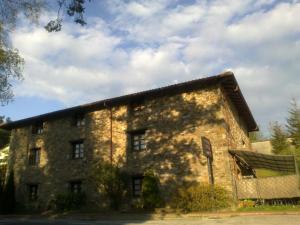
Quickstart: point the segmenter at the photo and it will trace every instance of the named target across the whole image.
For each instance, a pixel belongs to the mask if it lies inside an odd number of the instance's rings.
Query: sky
[[[81,28],[68,19],[64,20],[62,32],[49,33],[42,28],[49,20],[55,17],[55,10],[43,13],[39,25],[32,25],[23,20],[11,36],[12,43],[26,61],[23,81],[14,83],[15,100],[8,105],[0,108],[0,113],[16,120],[68,107],[103,99],[213,75],[229,70],[234,73],[246,100],[254,116],[262,131],[267,134],[270,121],[278,121],[284,124],[292,97],[300,101],[300,1],[248,0],[140,0],[94,0],[87,4],[86,17],[87,25]]]

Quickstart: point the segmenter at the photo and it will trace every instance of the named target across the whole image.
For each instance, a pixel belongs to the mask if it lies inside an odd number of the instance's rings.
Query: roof
[[[230,154],[237,157],[237,158],[251,168],[256,169],[268,169],[277,171],[288,172],[296,173],[297,169],[295,163],[295,157],[292,155],[276,155],[264,154],[251,151],[239,150],[229,150]]]
[[[24,126],[29,125],[35,122],[43,120],[43,121],[52,119],[59,118],[79,113],[89,112],[109,107],[126,104],[143,99],[175,94],[199,89],[204,88],[211,85],[221,84],[223,87],[223,89],[232,101],[236,108],[239,114],[245,120],[249,132],[258,130],[257,125],[249,108],[244,98],[233,73],[231,72],[226,72],[221,74],[200,79],[193,80],[168,86],[163,87],[140,92],[136,93],[113,98],[107,99],[73,107],[48,113],[0,125],[0,128],[7,129],[11,129]]]

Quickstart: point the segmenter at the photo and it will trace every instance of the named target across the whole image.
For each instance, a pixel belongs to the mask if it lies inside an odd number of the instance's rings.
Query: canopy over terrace
[[[235,161],[238,165],[241,170],[243,176],[239,177],[234,171],[235,177],[236,195],[238,199],[283,199],[300,198],[299,179],[297,165],[296,161],[294,156],[278,155],[268,155],[250,151],[234,150],[230,150],[229,153],[234,157]],[[265,169],[283,172],[287,174],[283,176],[268,177],[256,178],[255,169]]]
[[[259,153],[250,151],[238,150],[229,150],[230,154],[236,158],[242,165],[250,169],[266,169],[284,172],[293,173],[297,173],[297,166],[295,158],[293,155],[272,155]]]

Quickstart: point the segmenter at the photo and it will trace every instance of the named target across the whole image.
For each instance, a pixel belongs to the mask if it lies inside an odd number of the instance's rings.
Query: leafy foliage
[[[272,150],[274,154],[283,154],[289,151],[289,144],[287,141],[287,135],[282,126],[277,122],[271,124],[271,142],[273,149],[274,150]]]
[[[289,111],[289,116],[287,119],[287,131],[289,136],[292,140],[292,144],[296,147],[295,148],[300,150],[300,109],[295,99],[293,99]]]
[[[144,175],[142,186],[142,202],[143,208],[148,209],[152,209],[157,207],[161,207],[163,204],[163,200],[160,194],[159,184],[159,180],[158,179],[153,172],[154,171],[146,171]]]
[[[6,130],[0,129],[0,149],[4,147],[9,144],[10,136],[10,132]],[[4,123],[5,122],[10,122],[10,118],[6,118],[6,120],[4,116],[0,116],[0,124]]]
[[[81,207],[86,203],[86,197],[85,193],[70,193],[66,194],[60,194],[56,196],[52,203],[52,207],[57,211],[66,211],[79,209]]]
[[[251,132],[249,133],[249,137],[252,143],[253,142],[263,141],[265,138],[262,132],[260,131],[253,131],[255,132]]]
[[[75,23],[79,24],[82,26],[86,25],[86,22],[84,18],[85,8],[84,6],[86,2],[86,0],[58,0],[59,9],[58,11],[58,15],[56,19],[50,21],[45,27],[45,29],[49,32],[57,32],[61,30],[62,26],[63,19],[65,12],[69,17],[73,17]]]
[[[94,182],[99,190],[108,198],[110,207],[115,210],[119,209],[123,200],[127,193],[127,183],[128,177],[127,173],[123,171],[117,166],[116,166],[109,164],[99,163],[94,166],[92,177],[93,182]]]
[[[3,189],[2,194],[0,201],[0,209],[1,213],[5,213],[5,214],[9,213],[13,213],[15,209],[16,204],[15,197],[15,190],[14,177],[14,173],[15,172],[11,171],[8,176],[7,180]]]
[[[207,184],[194,184],[187,187],[185,186],[179,188],[176,195],[172,201],[172,206],[175,208],[180,209],[186,212],[208,211],[220,209],[225,208],[229,206],[230,200],[229,194],[224,188],[217,186],[212,187],[211,185]]]

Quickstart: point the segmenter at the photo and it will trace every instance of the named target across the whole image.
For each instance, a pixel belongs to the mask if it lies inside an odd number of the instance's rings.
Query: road
[[[300,215],[264,215],[262,216],[241,216],[221,218],[200,218],[178,219],[156,220],[143,220],[119,221],[115,220],[105,221],[99,221],[77,220],[58,220],[36,219],[0,219],[0,225],[137,225],[141,224],[146,225],[300,225]]]

